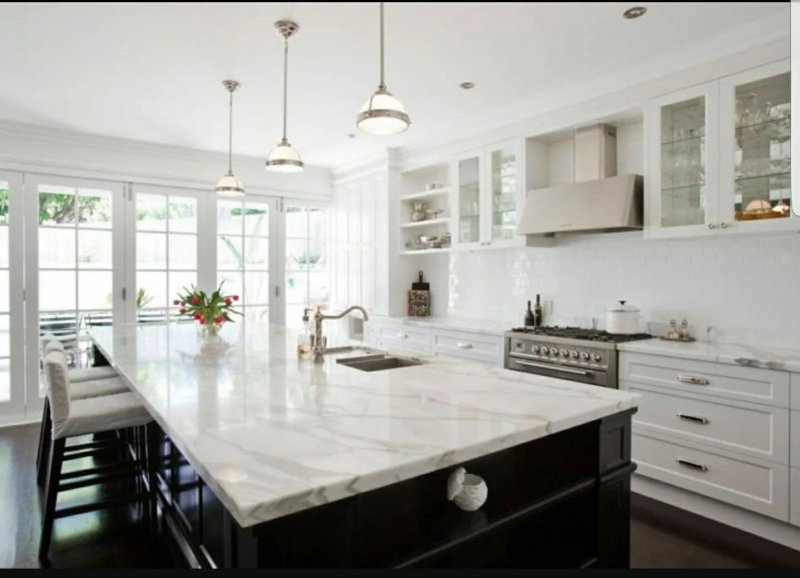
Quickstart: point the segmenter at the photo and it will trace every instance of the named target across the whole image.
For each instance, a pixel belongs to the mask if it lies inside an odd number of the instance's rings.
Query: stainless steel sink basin
[[[371,372],[420,365],[425,363],[419,359],[399,356],[380,354],[362,356],[338,359],[337,363],[363,371]]]

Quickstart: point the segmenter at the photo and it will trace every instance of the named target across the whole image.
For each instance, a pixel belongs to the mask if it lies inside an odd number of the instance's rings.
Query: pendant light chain
[[[287,143],[287,108],[288,74],[288,36],[284,36],[284,75],[283,82],[284,80],[283,95],[283,135],[282,142]]]
[[[229,149],[228,153],[229,161],[229,167],[228,174],[232,175],[232,138],[233,106],[233,90],[231,90],[229,96]]]
[[[385,90],[384,65],[385,56],[384,47],[384,3],[380,1],[380,88]]]

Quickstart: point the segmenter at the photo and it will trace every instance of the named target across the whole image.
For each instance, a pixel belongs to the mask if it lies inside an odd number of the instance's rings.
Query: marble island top
[[[698,341],[686,343],[667,341],[657,338],[622,343],[617,345],[618,350],[722,363],[744,366],[795,372],[800,372],[800,349],[785,348],[760,347],[749,345]]]
[[[432,358],[424,365],[366,373],[337,363],[332,355],[322,364],[296,358],[296,334],[279,327],[259,328],[239,324],[222,328],[219,344],[202,343],[193,324],[163,324],[92,327],[90,333],[97,346],[141,398],[152,415],[242,528],[456,464],[585,423],[635,406],[639,397],[635,394],[456,360]]]

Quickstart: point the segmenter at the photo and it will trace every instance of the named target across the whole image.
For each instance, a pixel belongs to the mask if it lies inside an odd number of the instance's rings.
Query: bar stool
[[[47,354],[44,361],[44,367],[52,418],[52,440],[46,460],[47,472],[44,494],[43,520],[39,552],[39,559],[46,564],[55,519],[67,516],[130,503],[146,501],[149,521],[155,526],[155,459],[157,455],[158,439],[152,419],[135,394],[131,392],[79,400],[72,399],[70,395],[71,386],[65,357],[56,351]],[[72,457],[65,454],[67,438],[128,428],[146,429],[147,448],[132,459],[131,453],[125,452],[117,464],[75,472],[62,472],[62,463]],[[145,463],[147,487],[145,492],[127,493],[117,498],[105,500],[92,504],[56,509],[58,493],[87,486],[128,479],[140,479]]]
[[[108,366],[67,370],[72,385],[70,393],[72,399],[78,400],[129,392],[129,388],[118,376],[115,370]],[[49,451],[51,436],[51,415],[49,398],[46,397],[44,401],[39,443],[37,454],[37,483],[40,487],[43,485],[46,471],[44,463]],[[52,352],[63,356],[66,364],[66,356],[62,344],[55,338],[44,343],[43,349],[46,355]]]

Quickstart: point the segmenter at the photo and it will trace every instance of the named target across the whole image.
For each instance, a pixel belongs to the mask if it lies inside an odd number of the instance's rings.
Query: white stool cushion
[[[70,378],[70,400],[76,400],[85,399],[122,393],[126,393],[130,391],[129,387],[118,377],[85,381],[81,381],[76,383],[72,381],[71,370],[68,374]]]
[[[61,429],[68,419],[70,412],[70,391],[66,358],[62,352],[53,351],[46,356],[44,362],[44,371],[47,384],[47,394],[49,399],[53,430]]]
[[[45,343],[44,348],[44,354],[46,355],[53,351],[58,351],[65,352],[64,346],[62,342],[58,340],[52,340]]]
[[[134,393],[123,393],[87,399],[72,401],[70,405],[70,414],[67,420],[57,422],[53,419],[52,438],[57,439],[80,435],[143,425],[149,423],[152,419],[147,411]]]
[[[92,380],[98,380],[118,377],[117,372],[110,366],[99,366],[97,367],[92,367],[73,369],[68,370],[68,374],[71,384]],[[73,391],[73,398],[75,397]]]

